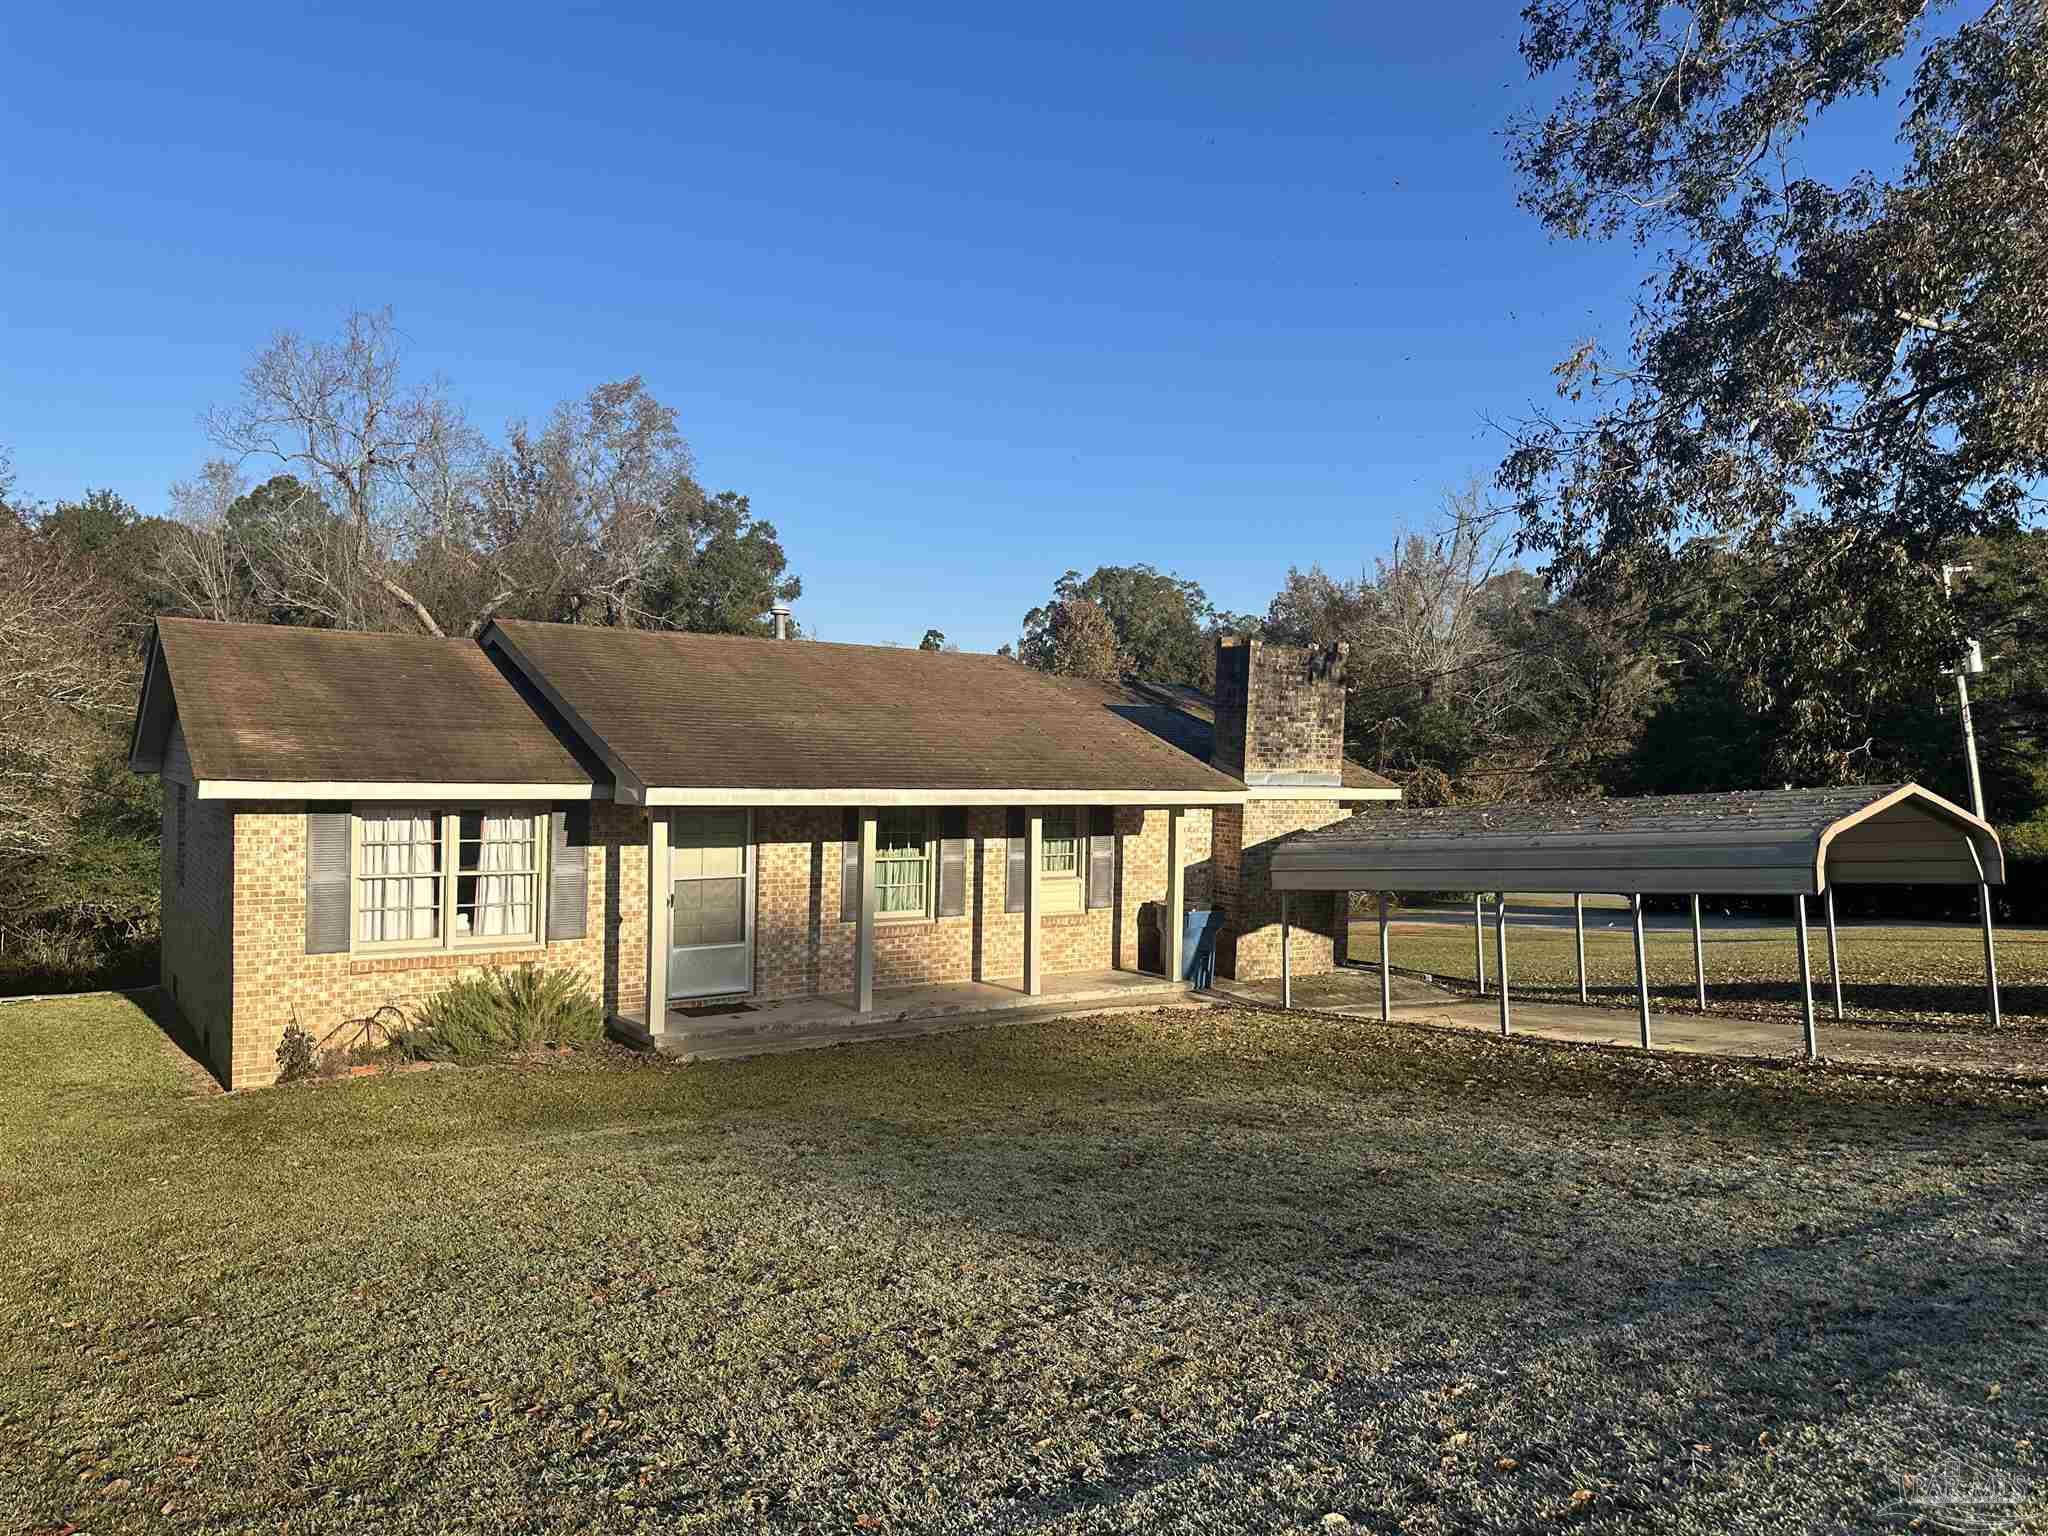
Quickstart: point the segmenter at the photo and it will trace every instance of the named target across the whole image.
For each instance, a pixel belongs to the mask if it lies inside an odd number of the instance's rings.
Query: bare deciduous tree
[[[1267,629],[1282,638],[1318,643],[1349,642],[1347,729],[1357,749],[1424,803],[1452,798],[1467,768],[1512,745],[1524,696],[1525,660],[1502,642],[1500,616],[1513,591],[1508,545],[1476,484],[1447,494],[1435,532],[1408,534],[1357,581],[1337,581],[1318,568],[1292,571],[1268,613]]]
[[[486,461],[479,492],[481,526],[504,580],[485,606],[490,612],[515,601],[552,610],[552,617],[597,619],[618,626],[659,620],[644,602],[644,587],[670,532],[705,497],[692,476],[693,457],[678,428],[675,410],[654,399],[638,376],[598,386],[582,399],[559,406],[539,434],[518,422],[508,430],[506,447]]]
[[[237,622],[257,617],[249,594],[244,562],[231,530],[230,511],[247,489],[246,479],[226,460],[210,460],[192,480],[174,483],[169,490],[176,527],[161,547],[159,575],[166,592],[179,612],[216,621]]]
[[[330,509],[339,526],[322,538],[301,527],[289,538],[275,539],[254,564],[283,604],[347,629],[380,628],[383,608],[395,601],[427,634],[444,634],[443,624],[397,574],[426,528],[446,516],[476,439],[439,382],[407,385],[402,378],[399,337],[389,310],[349,314],[336,341],[308,341],[292,332],[281,332],[245,369],[241,399],[208,412],[204,422],[213,441],[239,465],[266,460],[291,473]]]
[[[281,334],[250,361],[239,401],[207,415],[208,430],[226,455],[173,492],[182,530],[164,565],[177,606],[208,617],[251,617],[352,629],[406,625],[434,635],[477,634],[500,612],[558,620],[745,631],[771,604],[799,593],[772,525],[754,518],[745,496],[704,493],[673,409],[656,400],[638,376],[607,383],[557,408],[539,431],[514,421],[500,447],[490,447],[451,405],[441,385],[408,386],[401,377],[397,333],[387,312],[353,314],[332,343]],[[279,471],[249,491],[242,473],[253,462]]]
[[[134,663],[119,631],[105,621],[119,599],[88,564],[8,515],[0,518],[0,887],[12,884],[11,865],[59,846],[74,806],[112,731],[133,707]]]

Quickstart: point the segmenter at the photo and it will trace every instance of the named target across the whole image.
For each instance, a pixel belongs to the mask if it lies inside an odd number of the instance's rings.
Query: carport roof
[[[1724,894],[1817,894],[1830,883],[2003,883],[2003,857],[1994,829],[1971,813],[1916,784],[1429,808],[1371,806],[1341,821],[1286,838],[1272,853],[1272,885],[1279,889],[1583,891]]]

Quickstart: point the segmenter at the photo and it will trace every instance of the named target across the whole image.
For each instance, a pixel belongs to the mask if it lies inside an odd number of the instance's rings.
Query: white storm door
[[[752,975],[753,862],[750,853],[750,811],[693,809],[674,812],[671,825],[671,883],[669,993],[673,999],[751,992]]]

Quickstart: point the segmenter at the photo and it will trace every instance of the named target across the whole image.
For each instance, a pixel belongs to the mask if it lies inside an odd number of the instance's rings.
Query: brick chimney
[[[1345,645],[1293,647],[1236,636],[1218,636],[1216,654],[1215,721],[1211,765],[1253,787],[1303,787],[1340,785],[1345,733]]]

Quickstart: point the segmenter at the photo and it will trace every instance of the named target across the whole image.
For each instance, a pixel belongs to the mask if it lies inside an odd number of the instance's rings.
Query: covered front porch
[[[616,1000],[619,1028],[653,1040],[727,1030],[824,1031],[842,1039],[851,1018],[886,1025],[974,1012],[1104,1001],[1187,974],[1183,947],[1189,864],[1208,857],[1211,821],[1171,796],[1142,791],[866,792],[774,797],[779,805],[741,794],[648,808],[645,987]],[[1157,908],[1160,954],[1143,962],[1165,974],[1139,974],[1139,907]],[[1230,798],[1217,790],[1200,811]]]
[[[719,1059],[929,1034],[1043,1017],[1052,1012],[1171,1005],[1188,997],[1189,985],[1154,974],[1128,970],[1104,969],[1044,976],[1036,992],[1026,991],[1021,978],[876,987],[870,1008],[862,1011],[853,993],[759,1002],[737,1001],[697,1006],[671,1002],[659,1028],[649,1031],[645,1006],[615,1015],[612,1028],[621,1037],[685,1059]]]

